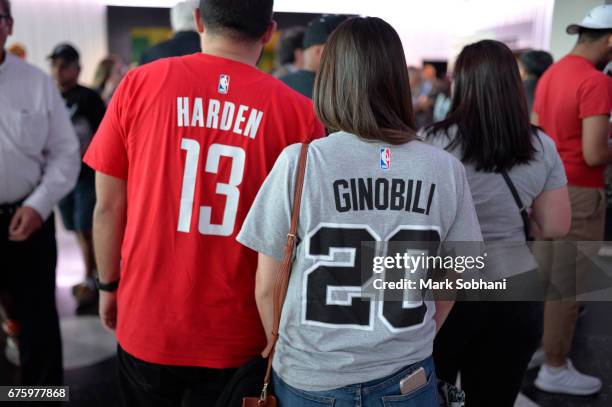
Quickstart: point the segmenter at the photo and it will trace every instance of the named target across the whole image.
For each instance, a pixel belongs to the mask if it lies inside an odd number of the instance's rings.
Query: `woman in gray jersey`
[[[392,27],[379,18],[354,18],[343,23],[332,35],[323,53],[321,69],[316,80],[313,100],[319,118],[334,133],[309,145],[297,236],[298,242],[274,356],[274,390],[281,406],[401,406],[438,407],[435,370],[431,356],[434,338],[453,302],[428,300],[382,301],[377,295],[386,297],[390,291],[372,293],[365,288],[377,275],[373,267],[373,242],[388,242],[386,256],[434,247],[445,241],[482,241],[480,230],[462,163],[450,154],[416,139],[408,76],[402,44]],[[291,210],[300,145],[293,145],[284,150],[258,194],[237,239],[260,254],[256,280],[256,298],[264,328],[270,338],[273,321],[273,287],[290,224]],[[423,381],[413,380],[420,372]]]
[[[501,42],[485,40],[465,47],[456,61],[452,107],[448,118],[425,130],[426,140],[449,151],[464,163],[473,198],[488,252],[487,275],[492,280],[507,278],[510,284],[503,301],[477,302],[458,301],[436,340],[434,355],[438,374],[444,380],[454,382],[459,371],[468,407],[512,407],[518,394],[527,365],[540,340],[542,327],[542,302],[519,302],[513,283],[536,275],[537,264],[525,244],[526,231],[530,229],[541,237],[561,237],[567,233],[570,222],[570,211],[565,172],[554,143],[549,137],[530,125],[526,100],[517,65],[510,49]],[[526,226],[508,184],[504,180],[504,172],[515,187],[523,207],[531,208],[531,215]]]

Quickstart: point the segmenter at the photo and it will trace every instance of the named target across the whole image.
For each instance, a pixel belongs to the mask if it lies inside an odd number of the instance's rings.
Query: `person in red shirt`
[[[567,174],[572,211],[572,225],[569,233],[563,240],[567,242],[586,241],[602,241],[604,232],[605,199],[604,190],[604,170],[606,165],[612,163],[612,147],[609,143],[610,127],[610,113],[612,109],[612,79],[600,71],[612,58],[612,4],[594,8],[581,23],[568,26],[568,33],[579,33],[578,41],[572,52],[553,65],[545,72],[537,86],[534,104],[534,120],[555,142]],[[536,387],[545,391],[578,395],[586,395],[598,392],[602,385],[600,379],[577,372],[568,358],[579,308],[574,296],[580,291],[581,276],[589,271],[590,263],[587,257],[578,255],[574,244],[555,242],[540,248],[538,254],[541,268],[550,283],[563,297],[564,301],[551,301],[546,303],[543,345],[545,361],[535,382]],[[594,256],[598,250],[593,246],[590,254]]]
[[[276,29],[272,17],[273,0],[204,0],[194,14],[202,45],[202,53],[159,60],[129,72],[118,88],[83,161],[96,170],[97,203],[94,218],[94,239],[99,273],[100,317],[104,326],[115,331],[118,342],[119,378],[124,403],[129,406],[179,406],[185,397],[191,405],[212,406],[236,367],[263,351],[266,341],[253,296],[257,254],[234,240],[255,197],[280,152],[288,145],[324,136],[325,129],[316,118],[311,101],[255,67],[263,47]]]

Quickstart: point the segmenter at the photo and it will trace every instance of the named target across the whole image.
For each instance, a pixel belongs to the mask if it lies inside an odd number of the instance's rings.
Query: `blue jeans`
[[[336,389],[325,391],[305,391],[294,388],[287,384],[273,371],[274,392],[278,400],[280,407],[319,407],[323,406],[344,407],[438,407],[437,390],[437,381],[433,359],[430,357],[420,362],[408,366],[389,376],[364,383],[351,385]],[[400,395],[399,381],[421,366],[425,369],[428,380],[426,385],[406,395]]]

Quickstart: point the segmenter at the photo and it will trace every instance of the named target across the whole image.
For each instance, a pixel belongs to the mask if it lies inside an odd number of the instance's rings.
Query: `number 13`
[[[229,183],[216,183],[216,193],[227,197],[221,225],[211,223],[212,207],[208,206],[200,206],[198,229],[201,234],[208,235],[231,236],[234,229],[240,194],[238,187],[241,183],[243,178],[245,161],[245,151],[238,147],[219,144],[212,144],[209,148],[205,165],[205,172],[214,174],[218,173],[221,156],[232,158],[232,162]],[[192,139],[183,138],[181,142],[181,149],[186,151],[186,155],[177,230],[181,232],[190,233],[191,223],[200,149],[199,143]]]

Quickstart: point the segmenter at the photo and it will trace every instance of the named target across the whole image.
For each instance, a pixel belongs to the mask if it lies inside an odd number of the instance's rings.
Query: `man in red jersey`
[[[579,35],[578,41],[572,52],[553,65],[544,73],[537,86],[534,104],[534,120],[555,141],[567,174],[572,211],[572,226],[564,241],[599,241],[603,239],[606,201],[604,190],[604,170],[606,165],[612,163],[612,148],[609,143],[610,128],[609,123],[612,106],[612,79],[600,71],[612,60],[612,5],[603,5],[593,9],[580,24],[570,25],[566,32]],[[580,292],[581,277],[589,271],[590,263],[583,253],[579,254],[564,242],[556,242],[538,253],[541,268],[550,280],[551,285],[563,295],[564,301],[551,301],[546,303],[543,344],[545,360],[534,386],[544,391],[577,395],[588,395],[598,392],[602,385],[600,379],[577,372],[568,358],[578,313],[578,305],[575,299],[576,291]],[[595,244],[588,247],[581,246],[580,251],[593,256],[598,252]]]
[[[236,367],[264,349],[266,341],[254,300],[254,279],[258,255],[234,240],[256,194],[282,149],[290,144],[324,136],[324,129],[315,116],[311,101],[254,67],[264,46],[276,28],[272,18],[273,0],[203,0],[194,13],[202,44],[202,53],[159,60],[134,70],[125,77],[113,97],[105,117],[83,161],[97,171],[96,183],[98,200],[94,218],[94,238],[99,272],[100,316],[105,327],[115,331],[118,342],[119,376],[124,403],[129,406],[178,406],[187,399],[188,405],[212,406]]]

